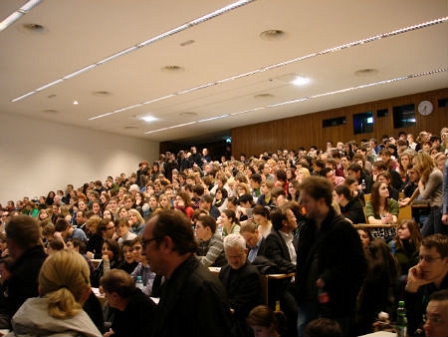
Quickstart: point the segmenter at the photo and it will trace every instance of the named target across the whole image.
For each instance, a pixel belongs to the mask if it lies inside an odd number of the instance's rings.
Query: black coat
[[[11,275],[7,282],[6,289],[7,287],[7,296],[5,299],[5,303],[9,317],[12,317],[22,304],[29,298],[39,296],[38,291],[38,277],[41,267],[47,256],[42,246],[37,246],[28,250],[20,257],[17,260],[13,265],[11,269]]]
[[[296,291],[298,305],[317,303],[318,294],[315,285],[316,281],[319,277],[324,280],[329,297],[330,318],[354,318],[356,310],[356,299],[364,278],[367,266],[366,260],[359,236],[355,228],[342,216],[338,214],[331,208],[327,216],[321,225],[321,231],[317,230],[316,224],[311,220],[302,226],[299,239],[296,278]]]
[[[156,311],[155,327],[152,336],[156,337],[187,336],[231,336],[231,321],[230,308],[224,287],[216,276],[211,273],[207,267],[203,266],[197,258],[192,255],[182,264],[176,269],[169,279],[162,284],[160,299]]]
[[[111,328],[114,330],[114,337],[134,337],[149,336],[154,327],[154,322],[156,306],[152,300],[138,289],[132,294],[129,302],[124,311],[120,311],[114,308],[114,317]]]

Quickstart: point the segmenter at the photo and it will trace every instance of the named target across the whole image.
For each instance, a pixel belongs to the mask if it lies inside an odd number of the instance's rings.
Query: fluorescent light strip
[[[2,21],[0,23],[0,32],[7,28],[24,15],[26,14],[36,6],[44,0],[30,0],[25,4]]]
[[[289,65],[293,63],[300,62],[305,60],[352,47],[376,41],[385,38],[402,34],[419,29],[425,28],[442,23],[448,22],[448,16],[415,25],[403,28],[387,33],[385,33],[341,45],[303,56],[272,65],[261,68],[241,74],[209,83],[174,93],[173,94],[147,101],[143,104],[149,104],[172,97],[177,95],[181,95],[203,89],[227,82],[251,76],[260,73]]]
[[[198,123],[202,122],[206,122],[224,118],[231,117],[244,114],[261,110],[283,106],[298,103],[309,100],[343,93],[375,86],[384,85],[405,80],[426,76],[428,76],[443,72],[447,72],[448,68],[440,68],[435,70],[414,74],[408,75],[387,80],[360,85],[353,87],[346,88],[334,91],[313,95],[309,97],[299,98],[299,99],[281,102],[263,107],[259,107],[255,108],[210,118],[197,121]],[[150,134],[168,130],[174,127],[168,127],[160,129],[149,131],[144,134]],[[196,123],[197,122],[192,122],[179,125],[183,126]]]
[[[163,33],[155,37],[139,43],[124,50],[116,53],[106,58],[63,77],[62,80],[67,80],[72,78],[92,69],[98,65],[102,65],[120,57],[128,54],[138,49],[149,45],[183,31],[194,26],[202,23],[221,15],[225,14],[230,11],[255,1],[256,0],[240,0],[206,15]],[[37,89],[12,100],[11,102],[16,102],[26,97],[28,97],[42,90]],[[57,80],[41,87],[48,88],[60,82]],[[110,113],[102,115],[104,117],[110,115]],[[39,2],[44,0],[32,0]]]

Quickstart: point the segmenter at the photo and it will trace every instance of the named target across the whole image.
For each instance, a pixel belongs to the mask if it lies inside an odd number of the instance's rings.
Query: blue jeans
[[[442,207],[435,206],[431,208],[430,212],[427,220],[421,229],[421,233],[423,237],[427,237],[428,236],[436,233],[440,233],[446,235],[448,234],[448,227],[443,224],[441,220],[442,215],[441,208]]]

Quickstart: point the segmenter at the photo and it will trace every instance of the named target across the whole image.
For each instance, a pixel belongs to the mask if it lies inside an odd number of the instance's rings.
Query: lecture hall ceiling
[[[0,33],[0,113],[26,116],[29,120],[38,119],[156,141],[178,141],[225,135],[234,127],[246,125],[448,87],[448,4],[447,0],[363,0],[359,1],[271,0],[241,1],[207,0],[93,0],[45,0]],[[0,1],[0,21],[25,4],[25,0]],[[301,85],[290,84],[296,76],[303,76],[309,82]]]

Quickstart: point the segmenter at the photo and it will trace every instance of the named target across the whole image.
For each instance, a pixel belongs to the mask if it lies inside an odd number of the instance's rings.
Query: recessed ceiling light
[[[24,24],[21,26],[25,31],[33,33],[42,33],[46,31],[46,28],[43,26],[39,24],[31,23],[27,23],[29,24]]]
[[[253,97],[257,99],[262,99],[273,98],[274,96],[274,95],[267,93],[260,93],[262,94],[258,94]]]
[[[162,71],[172,73],[176,73],[183,72],[185,69],[183,67],[176,65],[167,65],[169,66],[164,66],[162,69]]]
[[[112,94],[111,92],[107,91],[94,91],[93,93],[92,91],[92,95],[99,97],[104,97],[111,96]]]
[[[367,68],[365,69],[361,69],[355,72],[355,75],[360,76],[369,76],[374,75],[378,73],[378,70],[376,69]]]
[[[198,114],[194,112],[181,112],[179,115],[183,117],[196,117]]]
[[[157,120],[158,120],[158,119],[152,116],[140,116],[142,117],[138,117],[142,120],[143,120],[148,123],[153,122]]]
[[[57,110],[52,109],[49,109],[41,111],[46,114],[57,114],[60,112]]]
[[[73,105],[78,105],[79,103],[76,99],[74,102],[73,100]]]
[[[273,30],[269,30],[263,31],[260,35],[260,37],[265,40],[272,41],[278,40],[283,38],[286,34],[284,31],[280,30],[272,29]]]
[[[298,76],[290,82],[292,83],[290,84],[296,85],[298,86],[307,84],[310,81],[309,78],[304,77],[302,76]]]

